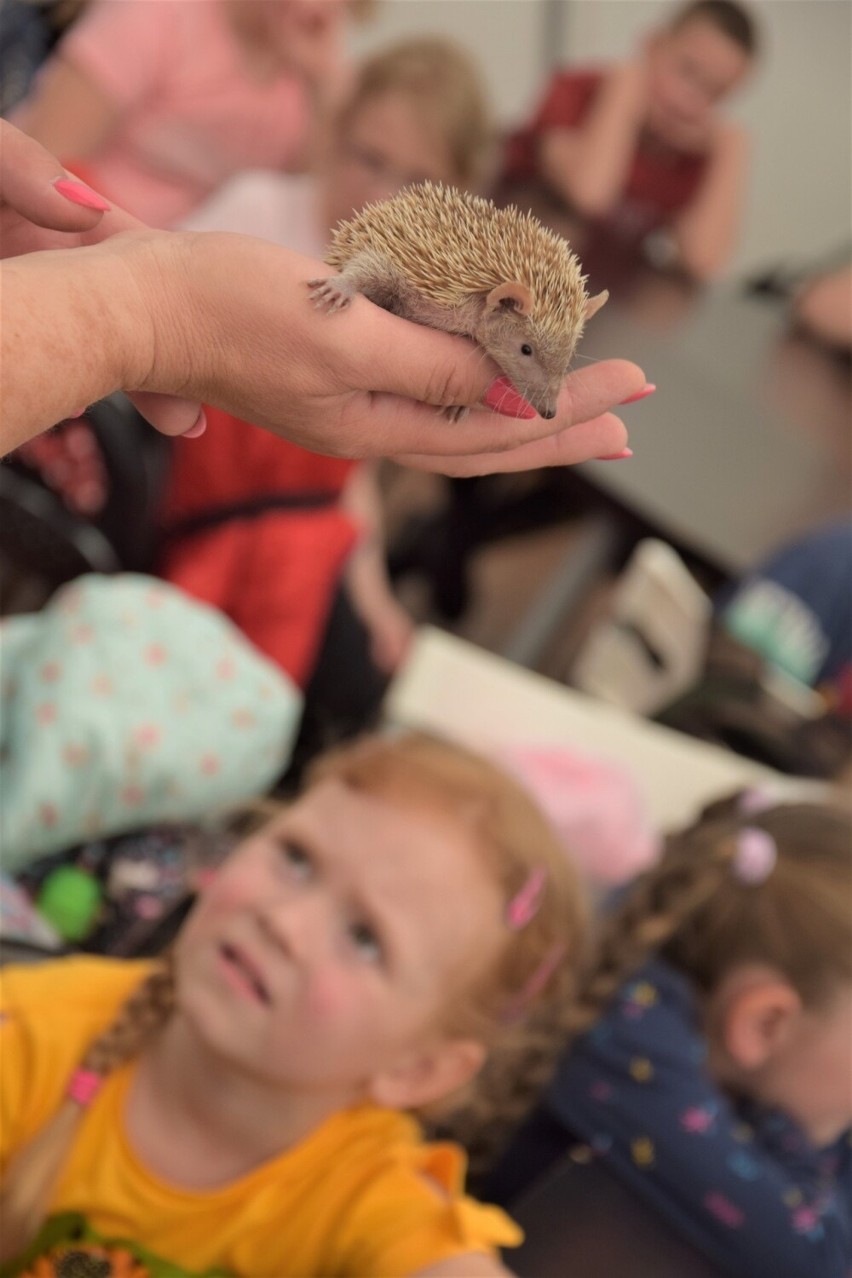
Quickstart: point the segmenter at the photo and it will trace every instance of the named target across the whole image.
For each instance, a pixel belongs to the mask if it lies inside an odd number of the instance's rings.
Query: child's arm
[[[510,1278],[511,1272],[493,1258],[483,1253],[468,1253],[467,1255],[454,1257],[417,1271],[411,1278]]]
[[[723,269],[732,255],[741,220],[748,158],[747,140],[743,131],[734,125],[719,125],[704,179],[694,200],[673,223],[672,230],[682,267],[698,280],[709,280]]]
[[[381,503],[376,464],[365,462],[353,470],[344,489],[342,497],[343,505],[362,527],[362,536],[347,564],[346,576],[355,609],[369,632],[372,659],[383,673],[391,674],[404,658],[413,634],[413,621],[396,598],[387,572]]]
[[[546,1105],[572,1136],[586,1143],[646,1205],[701,1252],[733,1275],[773,1274],[773,1278],[802,1278],[803,1274],[819,1274],[821,1278],[847,1278],[852,1254],[852,1208],[827,1155],[818,1154],[784,1119],[785,1132],[779,1135],[747,1127],[705,1069],[706,1045],[694,1022],[692,999],[680,977],[657,965],[649,980],[634,982],[600,1023],[564,1058]]]
[[[34,93],[12,117],[16,125],[54,153],[70,161],[82,160],[96,152],[108,139],[117,125],[120,117],[119,109],[89,75],[62,57],[57,57],[44,72]]]
[[[538,148],[540,171],[547,181],[582,217],[604,217],[616,206],[626,185],[646,111],[646,71],[641,61],[625,63],[607,75],[582,123],[575,127],[551,127],[543,132]]]

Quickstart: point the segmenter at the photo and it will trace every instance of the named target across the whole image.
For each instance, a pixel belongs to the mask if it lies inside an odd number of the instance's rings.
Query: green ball
[[[60,867],[49,874],[43,884],[36,902],[38,910],[48,920],[63,939],[72,942],[82,941],[89,933],[101,908],[102,894],[98,881],[86,871],[70,865]]]

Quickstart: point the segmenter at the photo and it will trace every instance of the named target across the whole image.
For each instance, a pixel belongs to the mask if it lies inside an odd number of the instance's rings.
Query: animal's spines
[[[474,293],[483,293],[502,283],[516,280],[530,288],[534,301],[529,320],[542,336],[560,340],[568,328],[581,328],[586,298],[584,275],[566,240],[514,206],[500,209],[487,200],[443,185],[423,183],[380,203],[370,205],[335,230],[326,261],[340,270],[359,249],[370,246],[385,253],[416,289],[439,304],[454,308]]]

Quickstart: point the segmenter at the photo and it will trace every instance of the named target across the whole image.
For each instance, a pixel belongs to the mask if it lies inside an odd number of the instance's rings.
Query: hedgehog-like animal
[[[485,199],[428,182],[410,188],[382,203],[367,206],[360,214],[336,227],[326,261],[340,272],[331,278],[308,281],[315,305],[330,312],[346,308],[358,292],[384,308],[418,323],[475,339],[543,418],[554,418],[559,393],[586,322],[607,300],[607,292],[589,298],[579,262],[565,239],[514,207],[501,209]],[[448,414],[457,420],[466,410],[449,408]]]

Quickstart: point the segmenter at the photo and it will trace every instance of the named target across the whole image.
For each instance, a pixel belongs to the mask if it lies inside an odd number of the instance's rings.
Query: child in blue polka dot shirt
[[[577,1007],[578,1036],[563,1057],[551,1087],[486,1186],[493,1197],[509,1203],[551,1163],[575,1146],[577,1158],[596,1158],[638,1198],[723,1272],[743,1278],[848,1278],[852,1270],[852,813],[816,802],[769,806],[764,796],[750,792],[709,809],[697,826],[670,840],[661,862],[629,887],[603,925],[596,957]]]

